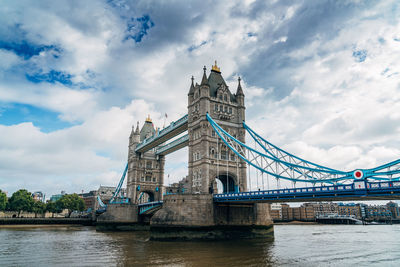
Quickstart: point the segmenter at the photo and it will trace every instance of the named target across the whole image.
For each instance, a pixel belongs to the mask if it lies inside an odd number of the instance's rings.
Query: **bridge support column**
[[[98,216],[96,222],[96,230],[149,230],[149,225],[142,222],[138,215],[138,205],[134,204],[108,204],[106,212]]]
[[[152,240],[184,240],[207,239],[211,240],[222,239],[251,238],[262,238],[273,239],[273,224],[269,214],[269,208],[268,204],[251,204],[238,206],[229,204],[224,206],[220,204],[215,204],[211,194],[184,194],[180,195],[168,195],[164,197],[163,208],[154,214],[150,222],[150,235]]]

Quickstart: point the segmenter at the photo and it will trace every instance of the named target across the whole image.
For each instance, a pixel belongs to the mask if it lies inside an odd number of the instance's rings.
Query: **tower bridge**
[[[374,168],[343,171],[316,164],[291,154],[274,145],[259,135],[245,123],[245,98],[239,77],[235,94],[233,94],[221,74],[220,69],[215,62],[208,77],[205,66],[200,84],[196,83],[192,77],[188,95],[188,111],[186,115],[159,131],[155,129],[149,116],[141,129],[133,127],[129,140],[128,164],[120,183],[127,177],[127,198],[110,204],[105,213],[99,216],[98,222],[114,222],[135,223],[147,221],[150,225],[152,237],[156,239],[175,238],[188,238],[192,235],[199,238],[228,238],[232,236],[248,237],[263,236],[273,233],[272,221],[269,215],[269,203],[278,202],[292,202],[338,200],[400,199],[400,159]],[[188,189],[180,194],[165,194],[164,175],[165,155],[188,146]],[[294,188],[282,188],[279,183],[284,180],[291,182]],[[245,141],[246,132],[255,147],[248,146]],[[217,180],[222,184],[222,193],[218,194]],[[258,191],[251,191],[252,187],[257,181]],[[269,186],[276,181],[275,189]],[[118,189],[113,200],[118,199]],[[252,178],[250,174],[255,172],[257,176]]]

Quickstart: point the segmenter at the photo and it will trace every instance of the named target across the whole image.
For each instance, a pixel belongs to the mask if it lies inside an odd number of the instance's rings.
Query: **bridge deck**
[[[146,139],[141,143],[137,145],[136,149],[135,150],[136,152],[143,153],[153,148],[182,133],[186,131],[187,131],[188,125],[188,115],[186,115],[174,122],[173,122],[167,127],[158,132],[157,134]]]
[[[400,199],[400,181],[394,181],[392,182],[365,182],[366,186],[363,188],[357,188],[354,184],[335,186],[329,186],[311,187],[291,189],[282,189],[262,191],[242,192],[238,193],[218,194],[214,195],[214,202],[218,202],[225,203],[229,202],[240,203],[253,203],[257,202],[262,203],[298,202],[334,201],[353,201],[376,200],[387,200]]]
[[[186,146],[188,146],[189,140],[189,136],[187,135],[185,135],[163,146],[157,147],[156,150],[156,154],[159,155],[166,155],[176,151]]]

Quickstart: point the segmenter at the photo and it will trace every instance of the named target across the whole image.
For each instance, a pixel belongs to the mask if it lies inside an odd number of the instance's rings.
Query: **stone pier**
[[[138,205],[134,204],[113,204],[107,206],[107,211],[97,217],[96,224],[96,230],[105,231],[109,230],[113,231],[118,230],[122,231],[131,230],[149,230],[149,223],[144,221],[142,217],[141,219],[138,214]]]
[[[163,208],[156,213],[151,219],[150,223],[151,237],[152,240],[212,240],[225,239],[248,238],[254,238],[273,239],[273,224],[269,214],[269,204],[248,204],[244,205],[232,204],[217,204],[213,203],[212,194],[187,194],[183,195],[165,195]]]

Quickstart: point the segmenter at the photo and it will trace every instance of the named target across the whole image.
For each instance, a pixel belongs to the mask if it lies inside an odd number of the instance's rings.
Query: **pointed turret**
[[[209,86],[208,81],[206,74],[206,68],[204,65],[203,71],[204,71],[201,83],[200,85],[202,86],[206,85]]]
[[[238,85],[237,89],[236,96],[244,96],[244,95],[241,85],[241,79],[242,78],[238,77]]]
[[[140,122],[137,122],[137,126],[135,131],[134,126],[132,126],[132,130],[130,136],[130,143],[132,144],[136,144],[140,142],[139,124],[139,123]]]
[[[241,86],[241,79],[242,78],[238,77],[238,85],[236,95],[235,94],[236,101],[238,105],[238,109],[237,114],[238,112],[238,117],[239,121],[244,121],[245,119],[245,105],[244,100],[245,96],[243,92],[243,90]]]
[[[194,93],[195,88],[194,83],[194,78],[192,75],[191,80],[191,85],[188,95],[193,95]]]
[[[137,126],[135,132],[135,134],[139,135],[140,134],[139,125],[139,121],[137,121]]]

